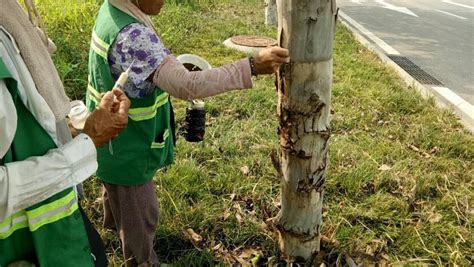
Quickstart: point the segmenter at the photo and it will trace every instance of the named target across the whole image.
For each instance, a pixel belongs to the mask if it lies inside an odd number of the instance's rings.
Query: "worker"
[[[96,147],[100,147],[116,136],[127,124],[130,101],[121,90],[115,89],[105,94],[87,120],[82,133],[72,139],[66,119],[70,105],[46,46],[48,40],[45,33],[39,34],[16,0],[2,0],[0,11],[0,266],[106,266],[106,259],[100,238],[79,206],[75,186],[93,174],[97,169]],[[32,6],[32,1],[26,1],[28,6]]]
[[[154,266],[159,263],[154,247],[155,232],[158,221],[159,207],[154,184],[152,180],[157,170],[171,164],[174,158],[174,117],[169,95],[187,100],[212,96],[235,89],[252,88],[252,75],[269,74],[275,73],[281,64],[290,62],[288,50],[278,47],[265,48],[253,57],[241,59],[231,64],[205,71],[190,72],[174,57],[162,42],[154,27],[149,15],[158,15],[165,0],[105,0],[98,14],[92,35],[89,63],[89,82],[87,96],[87,105],[93,111],[102,93],[107,92],[123,72],[130,67],[129,82],[125,84],[124,90],[131,100],[131,107],[129,113],[130,120],[126,129],[112,142],[110,147],[104,147],[98,150],[98,158],[99,166],[97,176],[104,184],[104,226],[119,232],[126,266]]]

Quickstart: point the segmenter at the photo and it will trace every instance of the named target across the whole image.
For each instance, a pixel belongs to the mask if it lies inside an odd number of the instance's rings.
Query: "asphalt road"
[[[408,58],[426,72],[434,77],[469,103],[474,105],[474,0],[337,0],[338,5],[343,12],[375,35],[388,45],[384,50],[389,54],[394,51]]]

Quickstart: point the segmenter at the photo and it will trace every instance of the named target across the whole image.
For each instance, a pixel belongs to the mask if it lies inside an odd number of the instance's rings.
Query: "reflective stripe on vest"
[[[108,51],[110,46],[104,41],[100,38],[98,36],[94,30],[92,34],[91,46],[94,51],[95,52],[102,57],[107,60]]]
[[[146,120],[151,119],[156,115],[158,108],[164,105],[169,102],[169,93],[164,92],[156,97],[155,102],[152,106],[145,107],[133,108],[129,109],[129,118],[135,121],[142,121]],[[87,88],[87,92],[89,95],[90,99],[98,105],[104,93],[99,93],[90,83]]]
[[[19,229],[29,227],[31,232],[35,231],[44,225],[55,222],[69,216],[78,209],[78,205],[75,193],[75,191],[71,191],[70,193],[63,197],[50,203],[41,206],[35,209],[26,211],[21,211],[14,214],[0,223],[0,239],[8,238],[12,233]]]
[[[166,144],[166,142],[170,135],[169,129],[166,129],[163,135],[163,142],[157,143],[159,142],[153,142],[151,146],[152,149],[155,149],[164,148]]]
[[[134,108],[129,110],[129,118],[135,121],[141,121],[151,119],[155,117],[157,112],[157,109],[162,106],[169,102],[169,94],[165,92],[163,92],[163,93],[157,96],[154,105],[147,107]]]
[[[26,213],[25,211],[21,211],[14,214],[7,218],[2,222],[0,224],[0,239],[4,239],[8,237],[14,232],[17,230],[28,227],[28,223]]]
[[[91,84],[88,84],[87,93],[89,94],[90,100],[92,100],[96,105],[97,106],[99,104],[102,97],[102,94],[97,91]]]

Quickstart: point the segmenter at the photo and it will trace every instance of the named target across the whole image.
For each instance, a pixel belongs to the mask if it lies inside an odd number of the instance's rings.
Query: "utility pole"
[[[281,211],[277,218],[279,233],[279,244],[284,255],[291,261],[311,261],[320,249],[320,232],[322,220],[323,187],[327,174],[330,128],[331,95],[333,64],[333,44],[337,15],[336,0],[277,0],[278,12],[278,20],[279,44],[290,51],[291,63],[282,67],[278,76],[278,114],[280,121],[279,130],[280,152],[279,159],[277,163],[282,182],[281,195]]]

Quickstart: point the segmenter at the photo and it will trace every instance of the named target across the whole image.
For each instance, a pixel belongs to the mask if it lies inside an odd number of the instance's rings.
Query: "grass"
[[[334,263],[338,256],[345,254],[364,264],[376,262],[400,265],[471,265],[474,255],[472,230],[473,218],[474,136],[465,131],[450,111],[437,108],[433,100],[425,100],[412,89],[404,86],[400,79],[374,56],[355,41],[346,29],[338,27],[335,40],[332,132],[329,175],[326,186],[323,233],[325,240],[323,250],[326,261]],[[161,203],[161,222],[156,232],[160,261],[180,266],[202,266],[259,259],[261,263],[278,261],[280,257],[273,233],[274,228],[266,221],[278,213],[279,181],[269,156],[277,147],[276,96],[273,77],[262,77],[257,80],[252,90],[227,93],[207,100],[208,124],[205,143],[192,145],[179,138],[176,151],[177,159],[174,165],[156,175],[157,192]],[[226,48],[220,43],[227,38],[239,34],[255,34],[275,36],[275,29],[264,26],[263,1],[205,1],[192,5],[168,4],[155,21],[164,43],[176,54],[193,53],[202,56],[215,66],[231,62],[246,55]],[[86,86],[88,47],[93,20],[98,8],[93,0],[60,2],[51,0],[37,0],[50,33],[59,48],[54,60],[71,98],[83,98]],[[88,198],[85,205],[107,243],[110,261],[115,264],[122,263],[118,238],[100,228],[101,208],[96,200],[100,195],[100,184],[92,178],[86,185]],[[185,103],[176,100],[177,120],[182,123]],[[190,228],[201,236],[203,241],[193,241],[184,232]],[[240,171],[243,166],[248,166],[249,173]]]

